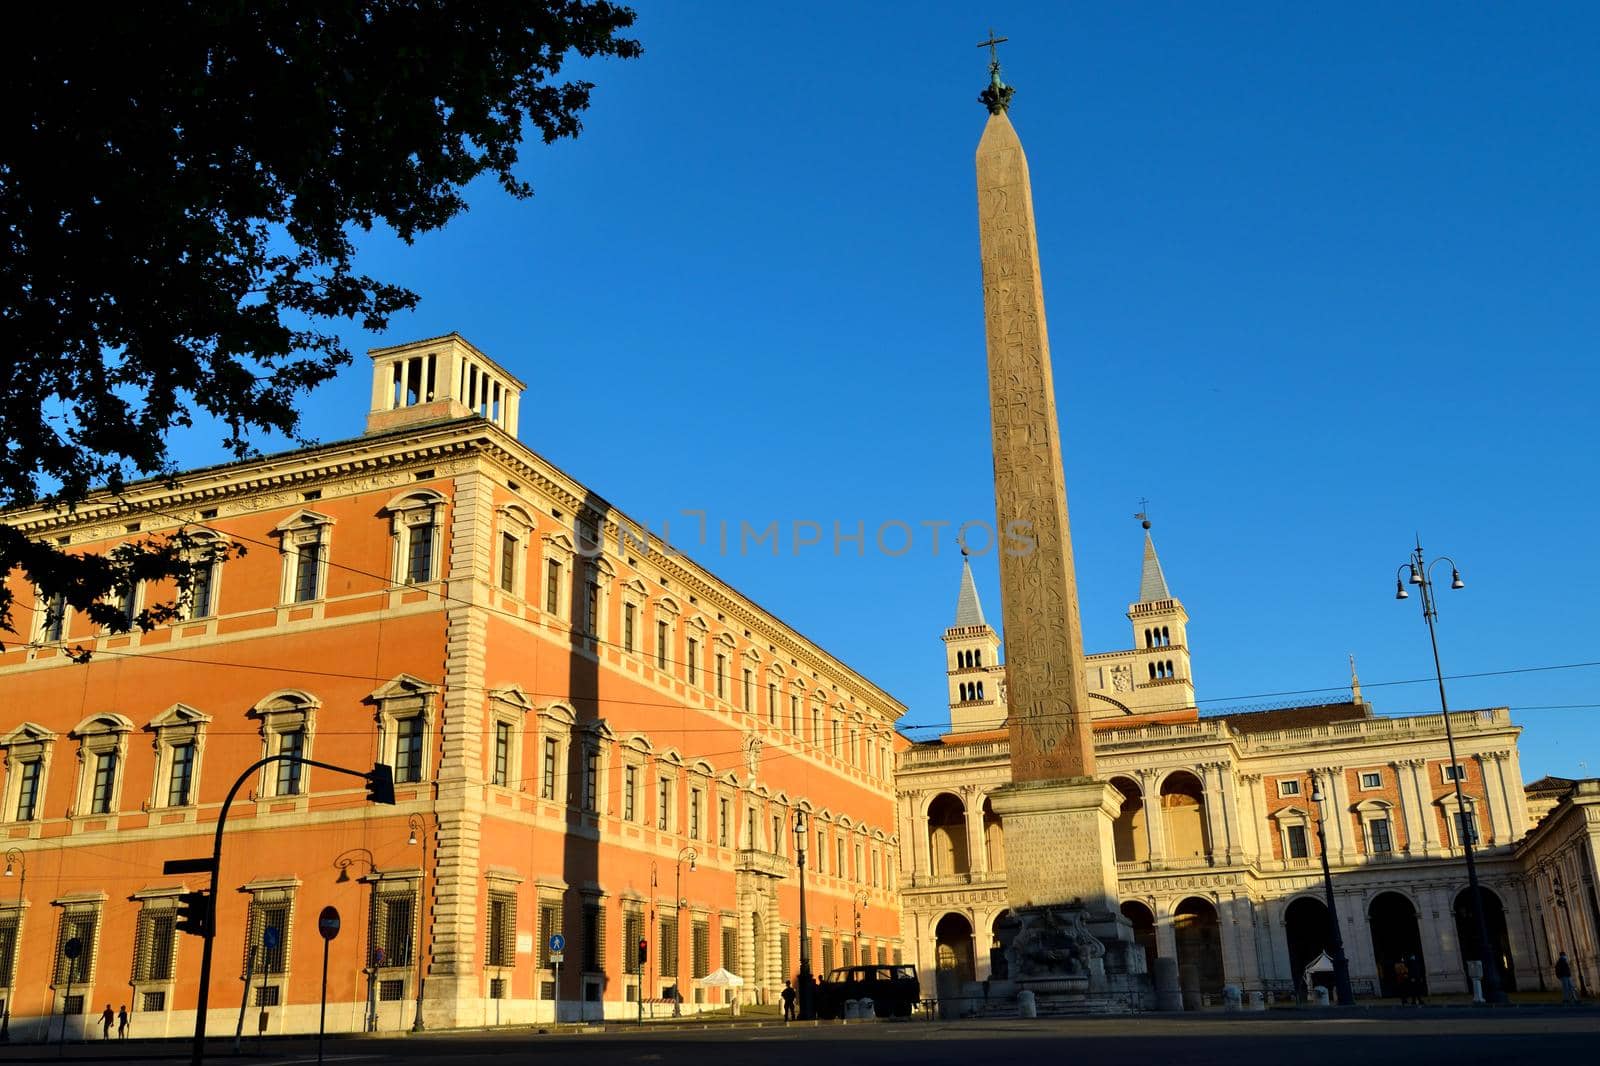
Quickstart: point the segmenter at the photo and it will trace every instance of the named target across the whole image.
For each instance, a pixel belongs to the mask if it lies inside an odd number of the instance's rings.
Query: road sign
[[[270,925],[264,928],[262,936],[262,942],[264,947],[269,950],[273,950],[278,947],[281,939],[281,932],[279,927]]]
[[[559,951],[551,951],[549,958],[552,965],[561,965],[564,961],[564,953]]]
[[[63,946],[63,953],[66,958],[70,960],[76,960],[82,954],[83,948],[83,944],[81,940],[75,937],[67,940]]]
[[[565,937],[561,934],[557,933],[552,935],[549,939],[549,950],[553,953],[560,953],[564,951],[565,943]]]
[[[340,929],[340,917],[336,908],[332,906],[326,906],[321,911],[318,920],[318,931],[323,938],[330,941],[338,936]]]
[[[211,873],[216,869],[214,859],[210,857],[167,860],[163,865],[163,874],[168,875],[174,875],[192,873]]]

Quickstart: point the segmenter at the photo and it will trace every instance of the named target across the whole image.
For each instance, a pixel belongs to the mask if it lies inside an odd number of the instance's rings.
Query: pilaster
[[[1428,824],[1427,810],[1419,790],[1419,770],[1426,762],[1420,758],[1407,758],[1394,761],[1400,796],[1400,802],[1407,832],[1407,853],[1412,856],[1434,855]]]
[[[987,854],[983,831],[982,809],[983,797],[979,787],[968,785],[960,789],[962,800],[966,813],[964,825],[968,852],[969,875],[971,880],[980,880],[988,874]]]
[[[1158,786],[1159,779],[1156,770],[1139,770],[1138,775],[1143,798],[1149,860],[1152,869],[1160,869],[1165,865],[1167,857],[1164,817]]]
[[[1341,865],[1354,860],[1357,850],[1354,845],[1347,777],[1343,766],[1329,766],[1325,770],[1329,785],[1328,805],[1324,813],[1331,812],[1333,824],[1337,832],[1337,842],[1334,848],[1334,856]]]

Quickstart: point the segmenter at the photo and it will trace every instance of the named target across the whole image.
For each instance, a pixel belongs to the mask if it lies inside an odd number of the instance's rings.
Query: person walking
[[[103,1027],[103,1039],[110,1039],[112,1026],[115,1020],[115,1016],[111,1005],[107,1003],[101,1016],[101,1020]]]
[[[1410,996],[1412,1004],[1419,1006],[1424,1005],[1425,977],[1421,960],[1415,955],[1410,958],[1409,968],[1411,973]]]
[[[783,1014],[785,1023],[795,1019],[795,1003],[796,993],[790,982],[786,980],[781,994],[783,1003]]]
[[[1393,964],[1393,973],[1394,983],[1400,994],[1400,1005],[1408,1005],[1411,1000],[1411,985],[1410,972],[1405,959],[1401,958]]]
[[[122,1005],[119,1010],[118,1015],[118,1040],[127,1038],[127,1031],[130,1019],[128,1009],[126,1005]]]
[[[1563,1004],[1576,1004],[1578,1000],[1573,979],[1571,966],[1566,954],[1563,950],[1559,955],[1555,965],[1555,974],[1561,984]]]

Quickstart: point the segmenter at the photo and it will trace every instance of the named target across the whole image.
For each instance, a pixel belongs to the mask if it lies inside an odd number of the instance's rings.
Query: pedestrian
[[[1411,983],[1409,967],[1403,957],[1394,963],[1393,968],[1394,983],[1400,994],[1400,1005],[1406,1005],[1410,1003]]]
[[[127,1005],[122,1005],[118,1013],[118,1039],[126,1039],[129,1022],[129,1015]]]
[[[795,1003],[796,993],[790,982],[786,980],[782,993],[784,1022],[795,1020]]]
[[[1562,1004],[1574,1004],[1578,1001],[1573,979],[1571,966],[1566,954],[1563,950],[1559,955],[1555,965],[1555,974],[1562,986]]]
[[[115,1016],[111,1005],[107,1003],[101,1016],[101,1020],[103,1027],[103,1039],[110,1039],[112,1026],[115,1020]]]
[[[1421,961],[1417,956],[1413,955],[1410,960],[1409,967],[1411,975],[1411,1003],[1419,1006],[1424,1005],[1425,977]]]

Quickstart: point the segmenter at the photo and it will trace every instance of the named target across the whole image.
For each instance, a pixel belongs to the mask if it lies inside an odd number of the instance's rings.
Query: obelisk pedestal
[[[1112,828],[1122,796],[1096,775],[1061,449],[1027,161],[1006,112],[1013,91],[1000,80],[998,60],[991,58],[991,84],[981,98],[991,111],[976,155],[997,517],[997,528],[1030,539],[1032,550],[1000,552],[1012,782],[990,796],[1005,829],[1010,924],[997,930],[1005,950],[1011,982],[1034,994],[1041,1013],[1138,1008],[1154,1001],[1143,954],[1119,909]]]

